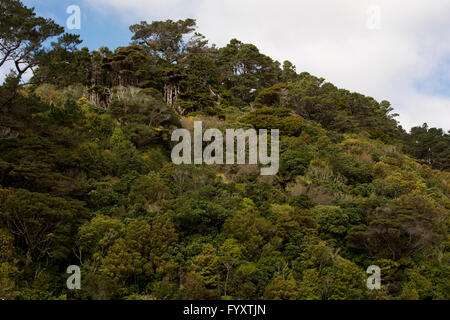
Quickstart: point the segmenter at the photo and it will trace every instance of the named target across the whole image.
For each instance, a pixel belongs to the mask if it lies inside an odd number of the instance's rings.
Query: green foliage
[[[129,173],[133,171],[141,172],[142,168],[142,159],[139,154],[134,145],[128,140],[126,138],[120,128],[116,128],[111,138],[110,142],[111,146],[111,150],[113,154],[113,171],[119,176]]]
[[[313,210],[316,219],[320,227],[321,232],[329,234],[333,236],[340,236],[345,235],[347,227],[349,223],[349,218],[340,207],[332,206],[316,206]]]
[[[264,298],[270,300],[294,300],[297,295],[297,284],[294,279],[290,280],[285,280],[281,278],[276,278],[265,288]]]
[[[5,0],[0,7],[0,39],[1,43],[0,56],[0,68],[7,62],[13,62],[16,67],[17,77],[18,79],[28,70],[35,67],[37,63],[36,57],[40,54],[43,42],[50,38],[60,35],[64,30],[64,28],[56,24],[53,20],[40,17],[37,18],[33,8],[29,8],[23,5],[20,1],[12,0]],[[63,39],[67,40],[67,35]]]
[[[253,101],[256,96],[258,91],[279,82],[278,79],[281,72],[278,62],[274,62],[271,58],[260,53],[257,47],[251,44],[245,44],[236,39],[232,39],[227,46],[219,50],[218,65],[224,80],[225,88],[231,92],[235,102],[238,106]]]
[[[176,62],[180,57],[180,52],[184,52],[184,41],[183,36],[192,33],[196,27],[196,22],[192,19],[188,19],[184,20],[180,20],[176,22],[170,20],[164,21],[155,21],[150,24],[144,21],[139,24],[134,25],[130,27],[130,31],[134,33],[133,39],[138,43],[145,44],[151,51],[155,55],[160,55],[170,63]]]
[[[423,160],[436,169],[441,170],[450,170],[450,153],[449,149],[450,143],[450,135],[445,133],[442,129],[433,128],[429,128],[426,123],[421,127],[415,127],[411,129],[411,134],[404,136],[405,144],[405,151],[415,157]]]
[[[270,109],[272,108],[262,108],[254,111],[246,115],[240,119],[241,122],[252,125],[256,130],[263,129],[279,129],[281,134],[288,136],[299,136],[301,133],[304,125],[303,120],[301,117],[293,115],[291,110],[284,108]]]
[[[290,62],[279,63],[261,53],[254,45],[233,40],[223,48],[212,47],[196,29],[195,20],[143,22],[131,27],[134,43],[112,51],[104,47],[94,51],[78,48],[81,41],[77,35],[64,34],[44,50],[43,41],[61,33],[62,29],[15,1],[5,1],[0,10],[0,62],[19,59],[23,68],[35,68],[31,84],[20,87],[18,75],[10,76],[0,88],[0,299],[391,299],[448,299],[450,290],[449,211],[448,135],[438,128],[416,127],[408,135],[397,123],[389,103],[344,90],[307,73],[298,74]],[[172,130],[182,126],[190,130],[195,116],[214,128],[280,129],[280,171],[275,177],[260,177],[258,166],[176,165],[170,162]],[[82,290],[72,293],[64,288],[64,269],[73,264],[82,266]],[[367,292],[364,270],[371,264],[381,267],[382,290]]]
[[[83,219],[87,218],[87,214],[82,202],[55,197],[46,194],[34,193],[21,189],[19,189],[9,196],[1,207],[0,215],[5,224],[8,225],[11,231],[15,236],[19,244],[18,248],[25,255],[27,264],[40,262],[43,258],[64,259],[70,252],[70,244],[77,229],[80,223]]]
[[[306,170],[309,166],[310,162],[313,158],[312,148],[306,143],[301,139],[292,138],[283,140],[281,144],[280,167],[280,173],[288,180],[296,177],[305,174]]]

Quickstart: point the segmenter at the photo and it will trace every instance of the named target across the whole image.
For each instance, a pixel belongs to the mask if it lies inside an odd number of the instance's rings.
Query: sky
[[[446,131],[450,130],[450,17],[450,0],[286,0],[80,0],[23,0],[26,5],[34,8],[39,15],[53,19],[61,25],[67,26],[66,21],[70,14],[65,11],[71,5],[78,5],[81,10],[81,29],[65,31],[80,34],[84,45],[93,50],[105,45],[112,49],[129,44],[131,36],[127,26],[143,21],[195,18],[200,32],[218,46],[224,46],[233,38],[257,45],[261,52],[281,62],[288,60],[295,64],[299,73],[304,71],[323,78],[339,87],[371,96],[379,101],[388,100],[400,115],[397,119],[406,130],[426,122],[429,126],[442,128]]]

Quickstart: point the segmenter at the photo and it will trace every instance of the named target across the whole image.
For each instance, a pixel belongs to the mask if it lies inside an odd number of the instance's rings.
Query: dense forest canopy
[[[391,104],[340,88],[306,72],[298,73],[291,61],[280,63],[261,53],[257,47],[234,39],[222,49],[210,44],[196,29],[196,20],[142,22],[129,27],[133,34],[130,45],[112,50],[104,47],[94,51],[82,47],[79,36],[65,33],[54,21],[36,16],[33,10],[14,0],[0,1],[0,68],[12,62],[14,69],[0,88],[0,299],[450,299],[450,211],[450,136],[441,129],[417,126],[408,133],[399,126]],[[194,120],[201,120],[206,128],[235,128],[280,129],[280,171],[276,176],[262,177],[257,165],[200,166],[173,164],[170,159],[172,130],[183,127],[192,130]],[[70,291],[65,287],[68,265],[79,265],[82,270],[82,290]],[[371,291],[366,288],[366,268],[377,264],[382,270],[382,289]],[[24,83],[23,76],[32,69],[32,78]]]

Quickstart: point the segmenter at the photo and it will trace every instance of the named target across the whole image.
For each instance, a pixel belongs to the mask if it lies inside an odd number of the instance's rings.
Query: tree
[[[88,85],[91,63],[91,57],[87,48],[78,51],[77,46],[82,43],[79,35],[69,34],[63,34],[56,41],[51,43],[51,49],[41,50],[36,56],[38,67],[33,74],[32,83],[41,84],[45,83],[54,85],[60,88],[64,88],[70,85],[77,84]]]
[[[114,166],[114,170],[117,175],[121,176],[132,171],[140,172],[142,169],[142,160],[137,149],[124,135],[119,126],[114,131],[114,132],[111,138],[111,149],[115,156]]]
[[[3,263],[0,262],[0,300],[11,300],[15,299],[19,296],[20,292],[19,288],[17,284],[19,277],[21,273],[17,267],[7,262]]]
[[[243,207],[244,208],[232,217],[226,220],[224,224],[224,230],[226,234],[231,236],[240,242],[243,246],[245,255],[250,258],[256,258],[262,256],[265,252],[262,251],[263,246],[268,242],[270,238],[274,233],[274,227],[268,220],[261,216],[259,212],[254,207],[254,203],[248,199],[244,199]]]
[[[319,225],[319,230],[324,233],[328,234],[332,236],[340,236],[345,235],[349,221],[349,217],[340,207],[332,206],[316,206],[313,210],[316,219]]]
[[[16,237],[19,244],[18,248],[24,252],[25,262],[28,265],[34,262],[40,262],[43,258],[65,259],[72,251],[72,243],[75,230],[83,221],[86,217],[86,211],[83,207],[83,203],[79,201],[63,199],[44,194],[28,192],[27,190],[19,189],[9,196],[0,210],[0,216],[5,222],[11,232]]]
[[[298,74],[297,74],[295,65],[294,65],[289,61],[284,61],[283,64],[282,69],[281,80],[284,82],[291,82],[296,80],[297,78],[298,80]]]
[[[187,274],[183,288],[183,295],[188,299],[217,299],[219,295],[218,287],[220,278],[220,259],[214,247],[207,243],[200,254],[194,257],[193,264],[190,269],[192,270]]]
[[[270,300],[292,300],[296,298],[297,294],[297,285],[295,280],[293,279],[286,280],[281,277],[276,277],[278,278],[273,279],[270,283],[266,288],[264,294],[264,298]]]
[[[170,20],[164,21],[154,21],[150,24],[144,21],[139,24],[130,26],[130,31],[134,33],[132,39],[138,44],[147,48],[152,56],[161,61],[164,84],[164,99],[166,103],[172,106],[177,100],[180,91],[179,82],[186,77],[182,71],[181,64],[181,60],[190,47],[194,47],[191,53],[202,48],[207,44],[202,41],[200,34],[196,33],[189,39],[188,35],[194,32],[196,28],[196,21],[192,19],[174,21]]]
[[[325,243],[321,242],[316,244],[311,244],[302,255],[302,259],[307,259],[304,264],[305,269],[302,274],[302,279],[298,286],[300,299],[344,300],[353,299],[364,299],[366,292],[364,280],[365,276],[363,272],[357,265],[350,261],[339,256],[336,251],[329,247]]]
[[[186,49],[186,43],[183,37],[193,32],[196,28],[196,21],[192,19],[174,21],[170,20],[164,21],[155,21],[150,24],[144,21],[139,24],[137,24],[130,26],[130,31],[134,33],[132,39],[141,45],[145,45],[153,55],[158,56],[166,60],[170,64],[177,63],[182,56]]]
[[[411,155],[418,159],[424,160],[427,164],[436,169],[441,170],[450,170],[450,131],[448,135],[441,129],[433,128],[429,128],[426,123],[419,127],[413,127],[410,134],[405,136],[404,140],[406,144],[405,149]]]
[[[10,233],[8,229],[0,229],[0,262],[9,262],[13,260],[16,254],[14,246],[14,238],[12,234]]]
[[[154,219],[151,226],[151,232],[149,236],[150,245],[151,249],[150,256],[150,260],[155,271],[159,268],[162,262],[163,255],[169,253],[173,248],[177,242],[178,236],[176,232],[172,222],[166,217],[158,213]]]
[[[26,7],[20,1],[14,0],[3,0],[0,5],[0,68],[9,61],[13,62],[17,72],[19,79],[26,71],[35,67],[37,62],[35,58],[41,49],[42,43],[49,38],[56,36],[63,33],[64,29],[52,20],[40,17],[36,17],[34,10]]]
[[[250,103],[256,96],[258,91],[279,82],[281,70],[278,62],[274,62],[271,58],[260,53],[257,47],[251,44],[245,44],[236,39],[232,39],[227,46],[219,50],[218,66],[224,79],[225,88],[231,91],[237,103]]]
[[[219,77],[220,75],[215,61],[211,58],[205,55],[194,55],[183,62],[188,66],[185,69],[186,77],[179,82],[181,92],[180,90],[179,98],[175,106],[180,114],[184,114],[188,112],[202,110],[216,106],[219,104],[219,96],[217,92],[219,87]]]
[[[77,237],[77,256],[81,264],[88,261],[85,259],[94,258],[93,264],[95,265],[99,260],[105,256],[108,250],[116,240],[123,236],[125,231],[125,227],[122,221],[101,215],[97,215],[96,217],[82,225],[79,229]]]
[[[220,259],[222,263],[226,269],[226,275],[224,287],[224,295],[226,298],[228,291],[228,283],[231,271],[233,267],[238,265],[241,261],[243,257],[242,248],[238,241],[234,239],[227,239],[222,245],[220,249],[220,253],[221,255]]]
[[[102,260],[102,264],[100,268],[100,272],[114,278],[125,286],[127,284],[138,284],[139,276],[149,276],[153,270],[150,263],[151,233],[151,228],[149,224],[144,221],[134,220],[127,226],[123,237],[116,240],[112,246],[108,249],[108,253]]]

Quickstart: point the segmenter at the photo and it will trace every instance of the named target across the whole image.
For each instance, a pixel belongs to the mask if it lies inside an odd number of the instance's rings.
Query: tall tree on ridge
[[[164,21],[155,21],[150,24],[144,21],[139,24],[131,25],[129,30],[134,33],[132,38],[136,43],[147,47],[152,55],[161,58],[167,66],[165,72],[164,99],[167,104],[172,105],[175,103],[180,93],[179,82],[184,78],[179,65],[180,61],[183,57],[191,41],[186,39],[188,35],[194,32],[196,28],[196,21],[192,19],[174,21],[170,20]],[[200,36],[197,32],[192,38]]]

